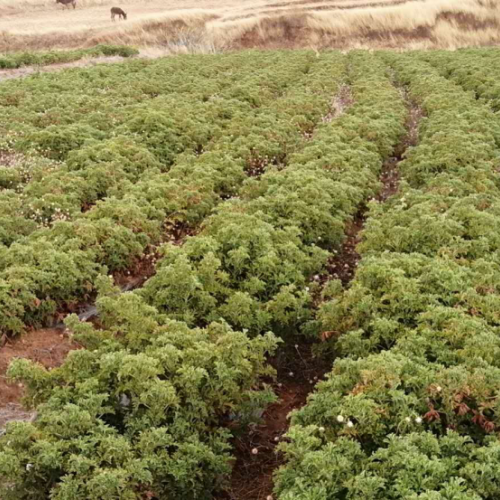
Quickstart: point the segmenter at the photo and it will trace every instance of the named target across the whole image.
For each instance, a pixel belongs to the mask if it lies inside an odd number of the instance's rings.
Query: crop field
[[[0,86],[0,496],[4,500],[216,499],[221,500],[499,500],[500,486],[500,49],[486,48],[455,51],[256,51],[131,60],[4,81]],[[26,55],[3,63],[21,66]],[[120,48],[99,48],[106,53],[121,53]]]
[[[500,44],[500,0],[214,0],[121,0],[117,3],[106,0],[76,0],[76,8],[65,9],[51,0],[0,0],[0,51],[81,48],[92,47],[97,44],[128,44],[155,52],[170,53],[211,53],[240,48],[300,48],[311,49],[336,48],[340,49],[359,48],[454,48]],[[111,6],[121,6],[127,13],[127,21],[113,22],[110,16]]]

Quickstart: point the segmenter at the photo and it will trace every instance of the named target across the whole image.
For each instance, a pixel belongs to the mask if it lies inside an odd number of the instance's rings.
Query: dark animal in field
[[[74,10],[76,7],[76,0],[56,0],[56,4],[62,4],[64,9],[64,7],[68,7],[68,9],[70,5],[73,5]]]
[[[114,22],[115,18],[115,16],[118,16],[120,20],[121,19],[123,18],[125,20],[127,19],[127,15],[122,9],[117,7],[113,7],[112,9],[111,7],[111,18]]]

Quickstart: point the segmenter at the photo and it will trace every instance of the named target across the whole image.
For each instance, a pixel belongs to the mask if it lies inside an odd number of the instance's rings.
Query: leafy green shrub
[[[500,186],[495,172],[499,159],[498,120],[481,102],[437,74],[420,56],[387,53],[381,56],[395,68],[397,78],[407,85],[410,97],[420,104],[427,115],[420,128],[420,144],[410,149],[400,167],[405,181],[400,187],[401,192],[383,205],[373,202],[360,249],[363,258],[349,289],[345,291],[334,281],[323,294],[330,298],[321,308],[318,318],[320,329],[332,337],[331,347],[345,357],[336,361],[327,381],[320,383],[306,406],[292,415],[292,426],[282,447],[289,463],[277,473],[276,492],[280,499],[411,498],[495,499],[499,494],[499,447],[496,432],[499,426],[498,377],[499,278],[497,229]],[[384,151],[384,133],[372,136]]]
[[[160,310],[175,318],[197,324],[223,317],[232,324],[255,331],[267,330],[271,324],[291,326],[308,314],[309,295],[306,289],[306,276],[319,270],[326,258],[326,253],[314,246],[305,248],[298,237],[296,228],[278,230],[263,220],[263,214],[245,215],[229,205],[210,220],[203,234],[187,240],[180,249],[171,244],[163,248],[164,257],[159,264],[157,273],[143,289],[144,297]],[[282,307],[289,310],[288,321],[280,314],[280,321],[273,317],[272,310],[281,299],[287,302]]]
[[[138,50],[132,47],[124,46],[103,44],[99,44],[88,51],[91,53],[108,56],[112,56],[131,57],[139,54]]]
[[[98,349],[72,351],[61,368],[49,371],[34,363],[20,359],[11,366],[8,375],[27,384],[29,401],[42,404],[35,424],[21,423],[10,424],[0,446],[0,475],[3,479],[3,498],[31,498],[34,491],[60,499],[117,497],[140,499],[147,493],[164,498],[209,498],[211,491],[228,471],[229,433],[218,426],[219,419],[231,411],[237,412],[254,403],[265,404],[273,400],[272,393],[265,387],[259,390],[256,385],[260,376],[273,374],[265,364],[265,356],[273,352],[277,343],[271,333],[251,340],[242,332],[234,332],[227,325],[214,323],[203,330],[190,330],[186,325],[162,318],[137,295],[129,293],[116,297],[117,289],[107,287],[107,293],[98,301],[105,329],[98,330],[73,318],[67,322],[83,343]]]
[[[87,125],[78,125],[58,126],[52,125],[41,131],[34,132],[28,135],[24,141],[20,143],[20,148],[25,151],[34,150],[48,158],[59,160],[64,160],[70,151],[77,149],[84,145],[87,141],[105,138],[103,133]]]
[[[478,500],[484,498],[495,498],[500,492],[500,483],[497,471],[500,447],[495,439],[489,439],[485,445],[478,448],[471,446],[471,440],[452,431],[439,440],[430,432],[413,432],[405,436],[389,435],[381,448],[371,455],[363,452],[359,443],[345,437],[339,438],[335,445],[331,443],[325,445],[321,430],[316,425],[303,428],[292,428],[293,443],[281,446],[292,459],[290,467],[279,473],[278,497],[283,500],[302,499],[326,500],[336,498],[368,498],[376,500],[384,500],[388,498],[423,499],[429,500],[449,498],[460,500]]]

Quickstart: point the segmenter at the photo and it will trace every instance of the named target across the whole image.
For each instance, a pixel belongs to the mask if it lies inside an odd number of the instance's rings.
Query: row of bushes
[[[46,65],[71,62],[79,60],[88,57],[119,56],[128,58],[139,54],[138,50],[127,46],[109,45],[103,44],[87,49],[70,50],[66,51],[30,52],[18,52],[6,54],[0,56],[0,69],[13,69],[31,65]]]
[[[191,325],[201,325],[222,318],[234,327],[248,329],[253,334],[271,329],[279,333],[299,328],[311,319],[312,298],[317,290],[309,286],[310,278],[323,268],[331,250],[339,247],[343,240],[345,223],[356,213],[359,204],[378,188],[377,179],[383,160],[391,151],[404,132],[403,124],[406,111],[400,96],[384,75],[384,67],[376,64],[368,70],[374,59],[358,53],[350,56],[352,89],[356,103],[342,117],[320,127],[305,147],[292,156],[286,170],[271,169],[260,178],[247,181],[240,195],[219,206],[217,213],[208,219],[198,237],[188,239],[182,247],[167,245],[161,250],[165,256],[158,264],[156,275],[146,284],[141,292],[148,302],[170,317],[185,321]]]
[[[404,181],[398,194],[383,205],[372,203],[360,251],[363,259],[350,288],[323,305],[319,316],[323,329],[333,335],[332,346],[341,356],[326,381],[319,384],[305,407],[293,414],[288,443],[282,447],[288,462],[278,475],[276,492],[281,500],[366,498],[375,499],[497,499],[500,495],[500,445],[496,433],[500,425],[499,400],[500,269],[498,232],[500,221],[500,179],[497,172],[500,148],[500,122],[489,109],[414,55],[383,55],[426,116],[420,127],[420,145],[409,150],[400,166]]]
[[[197,207],[200,202],[194,189],[208,190],[208,199],[213,205],[219,196],[213,183],[225,184],[232,177],[244,178],[242,162],[225,154],[211,159],[208,155],[191,153],[178,162],[177,169],[160,184],[158,177],[165,165],[152,155],[147,145],[126,137],[87,145],[82,150],[72,152],[65,165],[52,175],[28,182],[18,199],[29,218],[30,212],[49,221],[48,227],[41,227],[8,246],[0,247],[1,295],[0,329],[4,332],[18,332],[27,324],[36,324],[45,320],[63,305],[90,296],[98,274],[130,269],[136,259],[143,258],[148,246],[159,242],[164,236],[164,224],[180,210],[193,206],[203,216],[210,207],[203,203],[204,213]],[[300,53],[276,66],[276,54],[268,57],[278,71],[271,75],[269,67],[264,63],[248,69],[249,78],[254,82],[261,71],[273,90],[263,102],[269,105],[286,89],[290,81],[297,81],[308,69],[313,58],[308,53]],[[224,124],[219,125],[222,132],[232,122],[241,127],[248,115],[247,128],[260,116],[258,109],[250,110],[242,103],[243,113],[229,114]],[[79,207],[88,189],[93,193],[95,205],[83,213],[79,212]],[[170,138],[168,127],[155,136],[158,144]],[[208,186],[204,185],[205,178],[198,174],[210,170],[213,176],[218,173]],[[150,124],[155,130],[155,105],[160,103],[156,99],[150,103],[152,113]],[[203,147],[210,141],[211,134],[206,134],[199,144]],[[230,106],[234,106],[234,97],[228,88]],[[246,85],[246,81],[240,76],[236,86]],[[3,195],[10,199],[13,193],[3,191]],[[116,182],[113,186],[114,170],[118,172]],[[95,176],[95,185],[86,182]],[[207,116],[200,114],[199,122]],[[260,139],[256,135],[252,140],[256,142]],[[192,106],[194,110],[198,110],[195,102]],[[61,172],[70,174],[59,176]],[[106,199],[97,199],[107,195]]]
[[[305,286],[324,263],[328,253],[322,246],[330,231],[330,222],[342,227],[357,209],[357,203],[374,190],[370,184],[381,167],[384,154],[392,149],[403,133],[406,111],[400,95],[391,85],[382,66],[361,53],[349,56],[353,93],[356,103],[342,118],[320,126],[303,149],[292,156],[284,169],[282,164],[244,183],[239,196],[222,203],[197,236],[190,237],[182,247],[165,246],[157,274],[142,291],[120,294],[103,278],[98,306],[103,326],[99,331],[72,318],[67,323],[89,349],[71,353],[62,368],[48,371],[26,361],[15,361],[8,374],[27,383],[30,400],[38,407],[40,416],[34,424],[19,423],[9,426],[0,456],[0,469],[7,484],[6,498],[22,498],[25,491],[35,491],[41,482],[44,493],[58,499],[139,498],[209,498],[228,472],[228,433],[219,426],[225,417],[246,418],[273,400],[272,394],[257,379],[272,372],[264,367],[264,356],[275,349],[277,340],[270,334],[252,336],[232,330],[228,323],[262,333],[268,326],[292,327],[304,322],[310,314],[310,295]],[[334,54],[327,59],[332,74],[324,90],[337,88],[344,77],[344,57]],[[337,237],[324,243],[325,249],[340,245],[342,237],[340,229]],[[194,330],[176,318],[204,327]],[[356,177],[358,186],[350,187],[347,183]],[[379,106],[367,105],[375,99]]]
[[[98,305],[103,328],[97,330],[72,318],[67,323],[87,349],[71,353],[61,368],[49,371],[23,360],[14,363],[8,375],[27,382],[30,403],[39,407],[39,417],[34,425],[22,423],[10,424],[0,452],[0,473],[9,485],[3,493],[5,498],[30,498],[35,495],[64,499],[137,498],[211,498],[211,493],[229,473],[229,434],[221,425],[221,419],[232,414],[243,418],[274,400],[274,396],[259,380],[274,373],[265,363],[266,356],[274,351],[278,340],[271,334],[261,335],[250,341],[248,334],[234,331],[224,322],[212,322],[203,329],[193,329],[168,317],[146,303],[139,293],[119,294],[107,278],[101,278]],[[320,110],[327,110],[332,92],[336,91],[345,74],[345,60],[340,54],[333,54],[318,62],[303,80],[266,109],[266,116],[276,109],[274,134],[268,136],[281,145],[279,168],[284,168],[288,145],[286,139],[303,137],[305,123],[309,131]],[[213,147],[227,158],[207,179],[216,193],[224,189],[236,191],[249,164],[240,152],[246,144],[259,144],[258,113],[251,113],[235,139]],[[279,132],[288,120],[294,122],[296,133],[282,136]],[[306,92],[321,106],[319,110],[310,110],[305,99]],[[228,180],[229,167],[238,160],[238,176]],[[187,164],[180,181],[190,177],[192,164]],[[253,245],[260,243],[253,234]],[[191,241],[203,241],[195,236]]]
[[[442,75],[460,85],[465,89],[469,91],[473,91],[478,98],[489,103],[493,110],[496,112],[500,111],[500,71],[499,67],[500,59],[500,54],[498,50],[492,49],[466,49],[454,53],[444,52],[438,52],[431,57],[424,53],[419,54],[419,57],[429,62],[438,69]]]
[[[49,154],[67,161],[57,163],[42,159],[29,158],[30,167],[22,157],[18,167],[7,166],[0,170],[4,187],[16,190],[19,194],[19,202],[23,207],[21,214],[26,219],[25,224],[35,222],[48,224],[59,218],[72,219],[109,194],[116,196],[124,194],[140,179],[167,171],[184,150],[192,156],[220,137],[228,123],[238,115],[245,116],[252,112],[252,106],[244,100],[233,99],[234,88],[244,85],[247,77],[251,84],[255,84],[255,77],[260,75],[263,81],[269,70],[268,64],[256,65],[257,60],[249,56],[249,62],[241,68],[242,76],[237,80],[230,80],[222,77],[218,83],[218,98],[207,102],[197,100],[195,96],[171,93],[157,97],[135,106],[129,106],[123,116],[123,124],[115,129],[112,137],[106,138],[104,133],[87,124],[77,123],[70,125],[73,129],[69,134],[68,128],[57,125],[17,138],[15,145],[18,149],[24,144],[43,144]],[[282,92],[290,80],[303,73],[307,63],[306,55],[298,58],[297,65],[288,64],[289,68],[277,67],[277,77],[267,79],[272,88],[267,103]],[[215,76],[211,75],[206,80],[214,82]],[[27,110],[23,109],[18,111],[22,116]],[[15,233],[8,236],[13,240]],[[274,56],[268,63],[274,63]],[[276,80],[280,81],[281,85],[276,85]],[[85,130],[91,135],[85,136]],[[12,242],[3,240],[4,244]]]

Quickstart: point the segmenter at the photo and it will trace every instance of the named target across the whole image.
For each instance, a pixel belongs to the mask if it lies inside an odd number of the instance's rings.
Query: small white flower
[[[337,421],[340,423],[343,423],[344,421],[344,417],[342,415],[338,415],[337,417]]]
[[[253,448],[252,450],[252,454],[257,455],[258,453],[258,448]]]
[[[295,376],[294,375],[294,374],[291,370],[289,373],[290,378],[291,377]]]
[[[421,424],[422,423],[422,419],[421,417],[417,417],[415,420],[415,421],[417,424]]]
[[[347,427],[351,428],[355,426],[354,425],[352,421],[348,421],[347,423]]]
[[[266,500],[273,500],[273,496],[272,495],[268,495],[266,498]]]
[[[325,428],[323,427],[319,427],[319,432],[321,432],[321,433],[325,432]]]
[[[309,287],[305,287],[305,289],[308,293],[309,290]]]
[[[405,420],[408,424],[409,423],[411,422],[411,418],[410,417],[406,417]]]
[[[26,465],[26,470],[28,471],[32,469],[33,468],[33,464],[30,464],[30,463]]]
[[[123,407],[127,407],[129,406],[131,401],[130,400],[126,394],[121,394],[120,399],[120,405]]]
[[[436,388],[437,392],[441,392],[442,391],[442,387],[441,386],[437,386]]]

